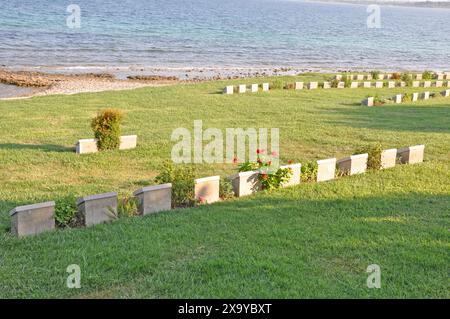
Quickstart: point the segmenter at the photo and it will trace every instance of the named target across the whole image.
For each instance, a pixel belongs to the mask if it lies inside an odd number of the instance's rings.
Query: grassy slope
[[[408,105],[362,108],[358,102],[372,91],[386,96],[418,89],[287,91],[229,96],[216,94],[225,82],[210,83],[118,92],[45,97],[19,101],[0,101],[0,176],[2,183],[0,190],[0,297],[67,297],[71,296],[120,297],[450,297],[447,288],[450,200],[450,121],[449,100],[437,99]],[[426,143],[427,162],[417,166],[406,166],[323,184],[305,184],[295,188],[195,209],[175,211],[143,218],[123,219],[110,225],[102,225],[89,229],[68,230],[20,240],[5,234],[9,224],[8,210],[17,205],[76,195],[82,195],[114,190],[129,192],[146,183],[156,174],[159,164],[170,156],[172,130],[178,127],[192,128],[195,119],[202,119],[205,127],[280,127],[281,159],[304,160],[349,155],[357,147],[369,141],[382,141],[387,148]],[[89,121],[98,109],[110,106],[124,109],[129,113],[122,133],[139,135],[139,148],[131,151],[78,156],[70,151],[77,139],[91,136]],[[82,290],[65,289],[65,268],[74,262],[82,267]],[[380,264],[382,271],[382,290],[367,290],[365,268],[372,263]],[[204,176],[219,172],[226,176],[234,167],[223,165],[201,165],[198,174]]]

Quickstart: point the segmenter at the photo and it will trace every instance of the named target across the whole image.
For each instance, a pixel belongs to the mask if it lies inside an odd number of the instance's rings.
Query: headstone
[[[167,211],[171,209],[171,200],[172,186],[171,182],[166,184],[156,185],[152,186],[144,187],[134,192],[133,195],[137,198],[138,202],[138,211],[141,215],[145,215],[149,214],[163,211]]]
[[[265,91],[269,91],[270,88],[269,83],[263,83],[262,86],[262,90]]]
[[[318,82],[310,82],[308,87],[310,90],[315,89],[319,88],[318,87]]]
[[[419,97],[419,93],[413,93],[412,96],[412,102],[414,102],[418,101]]]
[[[442,73],[437,73],[436,75],[436,79],[439,80],[444,80],[445,75]]]
[[[363,74],[359,74],[356,76],[356,80],[359,81],[363,81],[364,79],[364,75]]]
[[[224,90],[224,94],[233,94],[234,92],[234,86],[230,85],[231,86],[226,86]]]
[[[447,87],[450,87],[450,81],[447,81]]]
[[[252,84],[251,87],[251,92],[253,93],[258,92],[258,84]]]
[[[419,88],[420,86],[420,81],[413,81],[412,83],[412,87],[415,88]]]
[[[433,82],[430,81],[424,81],[424,88],[428,88],[431,87],[431,83]]]
[[[337,161],[337,165],[340,171],[346,174],[352,175],[357,174],[364,173],[367,169],[368,153],[364,154],[353,155],[349,157],[344,158]]]
[[[394,98],[394,103],[398,103],[396,104],[402,103],[402,94],[397,94]]]
[[[400,87],[403,87],[401,88],[406,87],[406,82],[402,81],[400,83]]]
[[[329,159],[321,160],[317,161],[318,166],[317,177],[317,182],[319,182],[331,180],[335,178],[336,160],[336,158],[333,158]]]
[[[426,91],[428,92],[424,92],[422,96],[423,100],[428,100],[430,97],[430,92]]]
[[[378,81],[376,82],[375,83],[375,87],[378,88],[383,88],[383,82],[379,81]]]
[[[137,144],[137,135],[130,135],[128,136],[121,136],[120,139],[120,144],[119,149],[121,150],[125,150],[132,149],[136,148]]]
[[[339,89],[344,89],[345,87],[345,82],[338,82],[337,87]]]
[[[240,197],[252,194],[260,190],[261,188],[261,184],[259,180],[259,171],[249,171],[247,172],[241,172],[230,177],[229,179],[231,180],[234,192],[237,197]]]
[[[435,84],[435,86],[440,88],[441,87],[443,86],[443,81],[436,81]]]
[[[304,82],[295,82],[295,90],[302,90],[304,87]]]
[[[239,93],[246,93],[247,86],[245,85],[239,85]]]
[[[116,191],[109,193],[94,195],[78,198],[77,202],[77,206],[79,211],[84,218],[85,226],[90,226],[101,223],[111,221],[117,218],[117,206],[118,200]]]
[[[384,169],[394,167],[396,163],[397,153],[397,149],[389,149],[387,150],[383,150],[381,154],[381,168]]]
[[[51,201],[50,202],[21,206],[17,207],[10,211],[11,221],[11,233],[18,237],[41,234],[40,233],[53,230],[55,227],[55,202]]]
[[[423,79],[423,75],[421,74],[416,74],[416,80],[422,80]]]
[[[279,167],[283,169],[287,168],[291,169],[291,175],[288,181],[286,182],[281,186],[286,187],[297,185],[300,184],[301,170],[301,164],[288,164],[290,165],[281,166]]]
[[[351,82],[351,84],[350,88],[355,89],[353,88],[358,88],[359,84],[359,82]]]
[[[363,83],[363,87],[366,88],[371,88],[371,82],[366,81],[366,82]]]
[[[373,78],[371,74],[368,74],[366,77],[367,80],[371,81]]]
[[[78,141],[76,145],[76,153],[79,154],[83,154],[94,153],[98,152],[97,144],[97,140],[95,139],[82,139]]]
[[[450,90],[446,90],[440,93],[443,95],[441,96],[446,97],[450,97]]]
[[[339,81],[342,79],[342,75],[339,74],[335,76],[335,79]]]
[[[388,84],[388,88],[395,88],[396,86],[396,82],[394,81],[389,81]]]
[[[423,162],[424,156],[424,151],[425,145],[415,145],[417,146],[413,146],[404,148],[398,150],[397,154],[400,158],[400,160],[402,164],[412,164],[419,163]]]
[[[374,106],[374,97],[369,97],[367,98],[362,101],[362,105],[370,107]]]
[[[331,87],[331,86],[330,82],[324,82],[323,84],[323,88],[326,89],[330,89]]]
[[[213,176],[211,177],[202,178],[194,180],[195,188],[194,186],[195,195],[195,199],[201,203],[205,203],[210,204],[219,201],[220,177],[221,176]]]

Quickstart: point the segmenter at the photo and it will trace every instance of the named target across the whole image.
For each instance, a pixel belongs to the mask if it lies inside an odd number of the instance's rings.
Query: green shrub
[[[82,219],[78,212],[75,198],[71,197],[62,199],[55,201],[55,219],[57,227],[74,227],[81,226],[83,223]]]
[[[411,87],[412,85],[413,79],[411,75],[407,73],[402,73],[401,78],[401,80],[405,82],[408,87]]]
[[[375,95],[374,98],[374,105],[376,106],[380,106],[386,103],[387,102],[378,95]]]
[[[220,182],[219,193],[219,197],[223,200],[229,199],[234,197],[235,196],[231,182],[229,180],[220,178]]]
[[[172,183],[172,205],[174,208],[179,207],[190,207],[195,205],[194,181],[195,177],[195,172],[192,166],[173,165],[173,163],[169,162],[165,162],[162,167],[161,173],[155,178],[155,182],[159,184]]]
[[[368,161],[367,165],[368,169],[372,169],[377,170],[381,169],[381,154],[383,150],[383,147],[381,143],[377,143],[375,144],[367,145],[363,147],[362,147],[355,152],[355,154],[362,154],[367,153],[368,155]]]
[[[352,80],[346,76],[344,76],[340,82],[344,82],[344,86],[347,88],[349,88],[351,85]]]
[[[408,94],[410,93],[404,93],[406,94],[402,95],[402,102],[408,102],[412,101],[412,95]]]
[[[130,217],[138,215],[138,199],[128,194],[127,194],[119,198],[117,212],[119,217]]]
[[[397,73],[393,73],[391,77],[392,80],[400,80],[401,78],[401,74],[396,72]]]
[[[318,165],[316,161],[310,161],[303,164],[302,163],[301,170],[301,180],[307,182],[311,182],[316,181],[317,177]]]
[[[430,71],[425,71],[424,73],[423,71],[422,78],[424,80],[432,80],[433,76],[433,73]]]
[[[380,71],[373,70],[375,71],[371,71],[370,73],[373,79],[374,80],[378,80],[380,76]]]
[[[97,140],[97,146],[100,151],[107,150],[118,149],[120,145],[121,130],[120,126],[123,115],[120,110],[111,109],[107,109],[98,113],[98,115],[92,120],[91,125],[94,132],[95,137]]]
[[[273,81],[270,86],[271,89],[283,89],[284,87],[284,83],[281,79],[277,79]]]

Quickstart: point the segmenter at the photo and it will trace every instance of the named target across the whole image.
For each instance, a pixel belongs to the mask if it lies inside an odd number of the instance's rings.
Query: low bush
[[[380,71],[373,70],[375,71],[371,71],[370,73],[372,77],[373,80],[378,80],[380,77]]]
[[[195,171],[192,166],[180,165],[175,165],[170,162],[165,162],[162,167],[161,172],[158,176],[155,177],[155,182],[159,184],[172,183],[172,205],[174,208],[181,207],[190,207],[195,205],[194,181],[195,177]]]
[[[381,154],[383,150],[383,147],[381,143],[378,143],[374,144],[370,144],[362,147],[356,150],[355,154],[362,154],[367,153],[368,155],[368,161],[367,165],[368,169],[372,169],[377,170],[381,169]]]
[[[277,79],[273,81],[270,86],[271,89],[283,89],[284,87],[284,83],[281,79]]]
[[[219,196],[222,200],[226,200],[234,197],[235,196],[231,182],[229,180],[220,178],[220,183],[219,192]]]
[[[433,78],[433,72],[429,71],[425,71],[424,73],[423,71],[422,78],[424,80],[432,80]]]
[[[137,198],[134,197],[129,194],[127,194],[118,199],[118,208],[117,215],[120,217],[130,217],[138,215],[138,202]]]
[[[387,102],[378,95],[375,95],[374,98],[374,105],[376,106],[380,106],[385,104]]]
[[[120,126],[123,115],[120,110],[110,109],[106,109],[99,112],[97,116],[91,121],[91,126],[94,132],[94,135],[97,140],[97,146],[100,151],[118,149],[120,145],[121,130]]]
[[[392,80],[400,80],[401,78],[401,74],[396,72],[397,73],[393,73],[391,77]]]
[[[316,181],[317,177],[318,167],[318,165],[316,161],[310,161],[303,164],[302,163],[301,170],[301,180],[305,182],[311,182]]]
[[[82,218],[79,213],[76,204],[76,199],[73,197],[68,197],[55,201],[55,219],[57,227],[65,228],[80,227],[83,223]]]
[[[402,81],[405,82],[408,87],[411,87],[412,85],[413,79],[411,75],[407,73],[402,73],[401,78]]]

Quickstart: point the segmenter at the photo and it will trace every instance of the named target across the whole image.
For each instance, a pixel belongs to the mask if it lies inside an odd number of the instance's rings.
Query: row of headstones
[[[350,75],[345,75],[347,79],[352,80],[356,80],[360,81],[367,80],[373,80],[373,76],[370,74],[358,74],[356,75],[352,74],[348,74]],[[438,80],[443,80],[445,79],[450,80],[450,72],[445,72],[443,73],[436,73],[434,74],[434,78]],[[379,74],[378,77],[379,80],[388,80],[393,78],[393,74],[391,73],[387,73],[389,74]],[[424,74],[421,73],[417,74],[409,74],[410,79],[421,80],[423,79],[423,75]],[[339,80],[343,79],[344,75],[340,74],[339,74],[335,76],[335,79]]]
[[[83,154],[94,153],[98,152],[97,141],[97,139],[80,139],[76,144],[75,149],[76,147],[76,153],[79,154]],[[120,144],[119,149],[122,150],[134,149],[137,145],[137,135],[130,135],[128,136],[121,136],[120,139]]]
[[[350,88],[354,89],[362,87],[363,88],[381,88],[386,87],[388,88],[405,87],[407,86],[406,82],[402,81],[390,81],[386,82],[380,81],[374,82],[366,81],[364,82],[351,82]],[[303,82],[295,82],[292,88],[296,90],[300,90],[307,89],[312,90],[320,88],[327,89],[331,89],[332,85],[330,81],[326,81],[321,83],[321,86],[319,82],[310,82],[306,84]],[[425,88],[436,87],[443,87],[445,86],[450,87],[450,81],[445,81],[440,80],[435,82],[431,81],[412,81],[412,87],[417,88],[421,87]],[[253,84],[248,87],[244,84],[238,86],[236,92],[239,93],[243,93],[250,92],[255,93],[259,91],[259,84]],[[231,85],[224,88],[224,94],[233,94],[235,91],[235,87]],[[270,87],[269,83],[262,83],[262,91],[269,91]],[[345,89],[345,82],[337,82],[337,89]]]
[[[427,100],[437,95],[432,95],[428,90],[427,92],[419,93],[418,92],[412,93],[411,100],[412,102],[416,102],[419,100]],[[368,107],[374,106],[375,100],[374,102],[374,97],[369,97],[360,102],[365,106],[370,106]],[[404,94],[397,94],[391,99],[395,102],[393,103],[399,104],[404,102],[403,100]],[[442,91],[441,94],[444,97],[450,97],[450,89],[448,90]]]
[[[55,201],[17,207],[10,211],[11,221],[11,232],[17,236],[34,235],[55,229]],[[86,196],[77,199],[76,204],[79,212],[83,217],[84,225],[88,227],[93,225],[113,221],[117,216],[118,196],[117,192]],[[138,203],[138,213],[144,215],[171,210],[172,183],[158,185],[145,187],[138,190],[133,193]],[[318,168],[316,182],[333,180],[336,175],[336,168],[341,172],[350,175],[364,173],[367,169],[368,154],[358,154],[338,160],[334,158],[317,161]],[[424,152],[424,144],[405,148],[384,150],[381,155],[381,164],[384,169],[395,166],[398,157],[403,164],[411,164],[423,162]],[[250,195],[262,189],[259,177],[260,171],[239,172],[230,177],[235,195],[239,197]],[[194,180],[194,189],[195,199],[203,203],[213,203],[219,201],[220,176],[214,176]],[[290,164],[280,168],[290,168],[292,173],[289,180],[282,187],[287,187],[301,184],[301,164]]]

